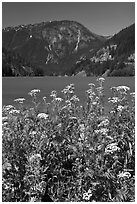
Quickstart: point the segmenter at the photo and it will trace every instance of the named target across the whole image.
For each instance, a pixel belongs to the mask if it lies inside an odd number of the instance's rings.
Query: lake
[[[46,96],[48,101],[50,102],[50,93],[53,89],[57,91],[59,96],[61,96],[61,90],[65,88],[65,86],[71,84],[69,83],[74,83],[75,85],[75,94],[79,97],[82,104],[84,104],[85,98],[85,90],[89,89],[89,88],[88,84],[91,83],[98,84],[96,80],[98,78],[94,77],[49,77],[45,76],[47,77],[3,77],[2,80],[2,104],[5,105],[11,104],[15,105],[14,99],[22,97],[26,99],[25,104],[31,104],[31,97],[27,94],[33,89],[40,89],[39,99],[42,101],[43,96]],[[105,101],[107,101],[107,98],[111,96],[111,92],[110,89],[112,86],[116,86],[123,85],[130,87],[130,92],[134,92],[135,90],[135,77],[107,77],[104,83],[105,91]]]

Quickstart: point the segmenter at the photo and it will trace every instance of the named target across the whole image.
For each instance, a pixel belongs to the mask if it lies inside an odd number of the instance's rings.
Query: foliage
[[[32,71],[30,63],[19,55],[19,54],[12,51],[10,51],[4,48],[2,48],[2,76],[29,76],[33,75],[33,71]]]
[[[128,56],[135,51],[135,24],[132,24],[132,25],[122,30],[118,33],[116,34],[110,39],[106,42],[107,46],[109,44],[117,44],[117,48],[115,54],[114,52],[114,56],[118,56],[116,57],[121,58],[121,55]]]
[[[129,88],[124,86],[115,87],[111,87],[112,97],[108,99],[111,105],[110,113],[105,113],[104,108],[104,87],[103,89],[104,78],[98,78],[99,87],[97,87],[92,83],[89,84],[89,90],[86,91],[86,106],[81,105],[79,99],[74,92],[74,84],[70,84],[66,88],[62,90],[63,98],[58,97],[56,90],[51,92],[51,103],[46,102],[46,97],[43,98],[44,108],[43,112],[39,111],[40,102],[38,99],[39,89],[32,90],[29,94],[34,105],[31,109],[24,107],[24,98],[15,99],[17,106],[8,105],[3,107],[3,122],[2,143],[3,183],[2,196],[3,202],[14,201],[12,202],[35,201],[39,202],[43,200],[43,195],[47,192],[48,196],[54,201],[74,202],[87,201],[93,202],[94,201],[117,202],[134,201],[135,197],[135,139],[135,105],[134,101],[135,97],[134,93],[130,94],[131,103],[129,103],[128,94]]]

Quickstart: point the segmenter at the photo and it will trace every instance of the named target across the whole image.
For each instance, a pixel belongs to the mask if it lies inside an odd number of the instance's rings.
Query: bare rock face
[[[86,54],[100,46],[106,39],[105,37],[97,35],[93,33],[79,23],[72,21],[52,21],[46,22],[36,24],[22,25],[14,27],[10,27],[3,29],[2,39],[3,47],[7,49],[15,52],[20,54],[20,56],[34,64],[38,67],[42,67],[46,73],[52,73],[56,72],[61,73],[68,69],[84,54]]]

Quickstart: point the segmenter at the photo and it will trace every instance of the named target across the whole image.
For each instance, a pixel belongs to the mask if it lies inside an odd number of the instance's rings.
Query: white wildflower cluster
[[[21,113],[20,112],[20,110],[13,109],[9,111],[9,114],[14,115]]]
[[[37,116],[38,119],[46,119],[44,120],[48,119],[49,115],[45,113],[39,113]]]
[[[96,94],[95,93],[93,90],[94,89],[88,89],[90,90],[86,90],[86,92],[88,96],[88,98],[91,100],[89,101],[93,101],[94,98]]]
[[[32,90],[28,93],[28,94],[33,97],[35,97],[39,92],[40,94],[40,90],[38,89],[34,89]]]
[[[99,86],[101,87],[97,87],[96,90],[98,94],[99,98],[101,95],[101,98],[104,94],[104,90],[103,86]]]
[[[103,84],[105,80],[103,77],[99,77],[98,79],[97,77],[97,80],[100,86],[102,87]]]
[[[120,150],[120,149],[117,145],[117,143],[110,143],[112,144],[108,144],[105,149],[105,153],[108,153],[106,154],[111,153],[113,154],[115,152]]]
[[[38,133],[35,131],[30,131],[29,135],[34,136]]]
[[[118,174],[118,178],[130,178],[131,176],[132,175],[128,172],[122,172]]]
[[[122,112],[125,108],[125,106],[119,105],[117,108],[118,113],[119,112]]]
[[[50,95],[52,98],[56,98],[57,96],[57,91],[56,90],[52,90]]]
[[[74,92],[74,88],[75,90],[74,85],[75,84],[71,84],[67,86],[66,87],[66,88],[62,90],[62,92],[64,95],[73,94]]]
[[[120,100],[118,97],[111,97],[113,98],[108,98],[108,102],[111,103],[115,104],[121,101]]]
[[[55,102],[59,104],[60,103],[64,100],[63,99],[59,97],[56,97],[55,100]]]
[[[107,135],[107,134],[109,130],[106,128],[102,128],[94,131],[95,133],[96,134]]]
[[[116,87],[112,87],[110,88],[112,91],[115,97],[117,94],[123,95],[127,95],[127,91],[131,90],[130,89],[129,87],[125,86],[120,86]]]
[[[25,98],[17,98],[19,99],[15,99],[14,101],[20,104],[24,104],[23,103],[25,100]]]
[[[8,117],[6,116],[4,117],[2,117],[2,122],[8,121]]]
[[[122,91],[126,92],[130,90],[130,88],[126,86],[118,86],[117,89],[117,91]]]
[[[93,92],[93,88],[96,86],[94,85],[96,84],[92,83],[87,84],[89,85],[91,91],[92,90]]]
[[[135,92],[133,92],[131,93],[130,94],[134,99],[135,97]]]
[[[131,93],[130,92],[131,100],[134,104],[135,100],[135,92]]]
[[[75,95],[73,95],[70,99],[71,102],[76,103],[80,101],[78,97]]]
[[[66,106],[63,107],[62,110],[67,108],[71,108],[72,104],[70,100],[66,100],[66,102],[65,100]]]
[[[46,98],[48,97],[44,96],[43,99],[46,104]]]
[[[95,84],[91,83],[87,84],[90,86],[90,89],[86,90],[86,93],[88,97],[90,100],[91,101],[93,102],[93,98],[94,99],[96,94],[95,94],[94,90]]]
[[[74,90],[74,84],[73,83],[71,84],[66,86],[66,88],[70,90]]]
[[[5,112],[9,112],[10,110],[15,109],[15,107],[11,105],[7,105],[3,107],[3,111]]]
[[[92,192],[89,188],[88,192],[83,194],[83,199],[89,201],[92,196]]]

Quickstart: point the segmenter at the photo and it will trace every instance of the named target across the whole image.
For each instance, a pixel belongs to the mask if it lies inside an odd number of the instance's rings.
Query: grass
[[[135,105],[134,101],[135,97],[134,93],[130,93],[130,98],[133,103],[129,103],[128,94],[130,88],[125,86],[111,87],[112,97],[108,99],[111,109],[106,113],[104,109],[104,78],[97,78],[98,85],[97,87],[92,83],[89,84],[89,88],[86,92],[85,105],[81,105],[80,100],[75,94],[75,88],[73,83],[67,86],[62,90],[63,98],[58,97],[56,90],[51,92],[51,99],[50,104],[45,97],[43,97],[44,109],[41,113],[39,107],[40,103],[38,99],[40,90],[36,89],[29,92],[31,98],[34,105],[30,108],[24,107],[24,98],[15,99],[16,107],[11,105],[3,106],[3,126],[2,141],[3,183],[2,196],[3,202],[7,202],[11,201],[16,202],[33,201],[35,202],[48,201],[48,197],[55,202],[79,202],[83,201],[110,202],[128,202],[135,201],[135,121]]]

